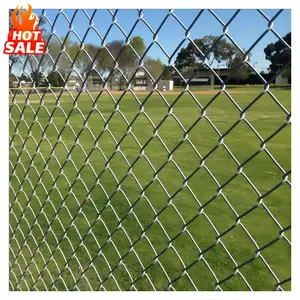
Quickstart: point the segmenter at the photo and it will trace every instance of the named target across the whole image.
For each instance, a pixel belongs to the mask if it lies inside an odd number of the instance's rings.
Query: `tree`
[[[32,71],[30,75],[33,81],[37,87],[41,85],[40,84],[43,78],[42,73],[38,71],[38,69],[37,69],[33,71]]]
[[[65,77],[67,76],[71,69],[72,65],[77,72],[82,76],[91,70],[94,63],[96,69],[100,70],[100,74],[103,73],[112,67],[112,63],[108,60],[112,60],[109,56],[108,52],[104,49],[89,43],[85,44],[83,50],[77,42],[74,42],[69,39],[67,39],[64,43],[65,50],[68,55],[62,53],[61,55],[61,43],[57,40],[53,42],[49,45],[50,52],[54,59],[60,58],[56,64],[59,68],[60,73]],[[71,58],[69,60],[68,56]]]
[[[144,60],[144,64],[146,69],[147,69],[154,79],[155,80],[157,80],[159,76],[160,76],[164,69],[164,65],[162,63],[159,59],[153,59],[149,57],[146,57]]]
[[[146,48],[143,38],[139,36],[134,36],[130,42],[130,45],[126,45],[123,52],[121,56],[122,60],[122,65],[121,67],[124,74],[127,78],[130,78],[138,67],[139,60],[136,54],[137,53],[140,57],[143,54]],[[120,88],[121,90],[123,83],[124,79],[121,75],[120,78]],[[136,53],[135,54],[132,48],[134,49]]]
[[[14,54],[10,54],[12,55],[9,55],[9,61],[10,59],[9,66],[9,74],[11,74],[13,70],[14,65],[16,67],[18,67],[20,63],[20,59],[19,55]]]
[[[265,54],[265,58],[271,62],[270,67],[272,73],[277,72],[280,68],[291,60],[291,50],[280,40],[278,40],[278,41],[274,43],[270,43],[264,50]],[[290,32],[284,36],[283,39],[290,47],[291,45],[291,32]]]
[[[66,51],[72,60],[71,65],[73,64],[73,65],[78,73],[82,76],[88,71],[92,68],[92,62],[96,54],[98,49],[93,45],[89,44],[84,45],[84,50],[80,49],[80,45],[76,42],[68,42],[66,46]],[[89,58],[85,52],[85,51],[89,54],[90,58]],[[66,62],[67,64],[70,62]]]
[[[163,80],[171,80],[173,79],[173,75],[175,72],[173,68],[174,67],[164,65],[163,67],[164,69],[162,77]]]
[[[146,48],[143,38],[139,36],[134,36],[131,41],[130,44],[135,51],[140,56],[144,53]],[[138,63],[138,58],[135,53],[134,53],[130,47],[131,46],[126,46],[125,51],[129,58],[131,64],[134,66]]]
[[[243,63],[244,59],[244,58],[243,54],[239,52],[239,53],[236,54],[233,60],[230,64],[229,67],[233,69],[233,73],[232,73],[231,77],[236,79],[238,85],[240,82],[240,80],[244,80],[248,78],[251,72],[251,70],[249,66],[245,63]],[[250,52],[248,55],[249,59],[251,56]]]
[[[114,59],[117,59],[117,62],[120,69],[124,70],[132,68],[136,66],[138,62],[138,59],[131,47],[137,52],[138,55],[140,55],[144,52],[146,47],[142,38],[138,36],[134,36],[130,42],[131,48],[129,45],[125,45],[124,41],[120,40],[115,40],[107,44],[107,48],[111,53],[113,55]]]
[[[181,71],[186,67],[198,67],[202,61],[203,57],[200,51],[204,54],[207,59],[210,66],[216,61],[219,63],[226,61],[227,65],[231,62],[233,57],[236,52],[234,45],[228,42],[224,38],[217,41],[218,37],[216,36],[208,35],[200,39],[196,39],[188,44],[186,48],[182,48],[178,54],[175,64],[177,68]],[[199,49],[198,51],[197,46]]]
[[[113,67],[113,61],[109,54],[105,48],[100,48],[98,54],[96,58],[96,64],[97,68],[101,75],[102,77],[107,72]]]
[[[65,52],[62,51],[63,47],[60,41],[56,38],[52,38],[49,42],[48,47],[48,51],[50,55],[54,61],[54,63],[49,61],[47,71],[51,74],[55,65],[63,78],[65,80],[71,71],[73,62],[74,62],[75,69],[78,69],[80,74],[80,59],[75,59],[76,56],[80,49],[80,47],[78,43],[72,41],[69,36],[67,38],[61,37],[60,39],[63,43]],[[84,54],[79,54],[82,55]]]
[[[123,40],[115,40],[107,44],[107,48],[113,56],[117,61],[119,68],[128,79],[138,66],[138,58],[134,52],[131,48],[132,47],[136,52],[139,56],[142,55],[146,48],[142,37],[134,36],[130,42],[130,45],[126,45]],[[121,74],[119,77],[119,87],[121,91],[123,85],[124,79]],[[112,76],[110,80],[113,80]]]
[[[63,86],[64,82],[60,75],[56,72],[51,72],[47,77],[48,82],[50,83],[52,87],[58,87]]]
[[[113,83],[116,73],[114,70],[112,70],[115,63],[114,59],[115,60],[118,58],[118,65],[122,70],[123,64],[123,59],[122,54],[119,58],[118,57],[121,52],[124,46],[124,42],[121,40],[115,40],[113,41],[108,43],[106,47],[111,54],[113,56],[114,60],[111,59],[111,64],[110,73],[111,71],[110,77],[109,79],[111,88],[113,88]]]

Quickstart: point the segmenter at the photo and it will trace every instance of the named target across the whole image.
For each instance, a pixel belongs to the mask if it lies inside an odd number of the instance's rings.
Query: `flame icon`
[[[31,5],[28,4],[28,8],[24,14],[23,10],[23,6],[21,6],[19,10],[18,7],[12,12],[11,16],[12,28],[23,31],[31,31],[35,30],[38,24],[38,19],[36,15],[37,14],[32,13],[32,9]],[[17,15],[18,11],[19,13],[17,17]]]
[[[20,54],[41,55],[45,54],[45,42],[42,36],[42,31],[38,27],[38,18],[36,14],[32,12],[32,7],[28,3],[28,6],[24,8],[25,10],[23,11],[23,6],[17,8],[12,12],[10,17],[11,21],[11,25],[9,31],[7,39],[4,46],[3,54]]]

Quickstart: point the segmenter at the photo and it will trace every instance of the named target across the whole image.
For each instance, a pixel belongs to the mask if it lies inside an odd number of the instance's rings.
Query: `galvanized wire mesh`
[[[256,12],[266,19],[266,27],[246,52],[238,45],[230,34],[231,24],[241,10],[236,11],[226,24],[212,9],[208,11],[223,27],[219,39],[226,37],[244,55],[244,62],[257,74],[264,86],[261,91],[245,108],[241,108],[222,79],[208,63],[207,54],[197,47],[190,35],[193,25],[200,20],[204,10],[200,10],[189,26],[184,25],[173,10],[169,10],[158,29],[154,31],[144,17],[142,10],[137,10],[136,20],[131,31],[126,33],[118,22],[118,11],[107,10],[111,16],[111,23],[103,37],[93,23],[97,9],[91,14],[83,10],[90,24],[83,39],[76,35],[82,49],[91,64],[91,69],[97,72],[94,59],[84,47],[86,36],[90,30],[97,33],[100,44],[115,62],[114,68],[106,79],[98,72],[104,83],[97,95],[91,93],[86,85],[88,76],[77,75],[81,80],[81,91],[77,94],[70,92],[67,85],[58,94],[48,82],[47,91],[54,98],[55,107],[51,110],[45,100],[47,94],[36,87],[36,78],[27,72],[27,65],[36,64],[37,74],[47,78],[42,66],[43,59],[47,60],[66,82],[72,73],[76,73],[75,64],[64,48],[67,39],[63,40],[56,34],[55,25],[47,16],[47,11],[43,10],[42,18],[52,27],[48,42],[54,37],[60,40],[62,47],[61,53],[68,56],[72,66],[64,75],[58,70],[59,58],[52,57],[48,51],[43,57],[27,56],[10,57],[10,75],[14,74],[14,65],[21,64],[22,72],[31,78],[32,84],[28,92],[19,83],[18,92],[10,90],[10,151],[10,187],[10,290],[179,290],[203,290],[196,276],[211,282],[214,290],[223,290],[227,283],[237,277],[243,282],[243,289],[253,290],[249,276],[244,274],[245,268],[258,261],[262,262],[257,272],[272,276],[271,286],[273,290],[284,290],[284,284],[291,280],[290,276],[282,278],[278,276],[263,253],[281,240],[290,248],[291,243],[286,234],[292,226],[282,226],[264,199],[284,185],[290,188],[290,170],[285,170],[268,149],[268,143],[291,124],[291,114],[281,103],[270,88],[273,77],[268,83],[249,61],[248,55],[266,34],[272,33],[290,49],[290,47],[276,31],[273,26],[281,10],[271,19],[260,9]],[[193,77],[185,79],[174,64],[178,50],[187,41],[192,43],[203,58],[202,62],[221,82],[220,88],[206,105],[201,105],[201,99],[191,91],[189,84]],[[168,58],[169,65],[184,81],[185,89],[178,94],[172,104],[167,100],[165,94],[157,88],[160,78],[155,80],[143,64],[146,54],[154,45],[158,46]],[[265,95],[269,95],[287,119],[267,137],[263,138],[247,118],[247,111]],[[265,153],[281,173],[276,185],[262,193],[243,169],[262,153]],[[140,63],[129,77],[117,66],[120,53],[114,56],[106,46],[106,39],[112,28],[118,28]],[[232,148],[226,145],[226,139],[240,123],[245,124],[256,136],[260,145],[254,153],[242,162],[237,159]],[[226,95],[240,116],[222,133],[207,111],[221,94]],[[247,207],[239,214],[224,191],[238,177],[242,177],[256,194],[256,203]],[[269,234],[263,243],[258,243],[244,224],[244,219],[262,207],[267,217],[276,225],[277,231]],[[236,166],[236,172],[220,182],[205,162],[220,148],[226,151]],[[186,33],[177,48],[170,55],[163,47],[159,37],[159,32],[169,18],[174,18]],[[213,147],[206,153],[201,153],[189,135],[200,121],[205,119],[218,136]],[[224,237],[230,235],[237,228],[241,228],[245,237],[255,248],[250,257],[246,255],[239,263],[224,241]],[[190,95],[200,112],[198,118],[188,127],[184,126],[173,110],[177,102],[186,95]],[[222,228],[215,225],[206,209],[218,198],[223,199],[235,218],[230,226]],[[215,192],[212,196],[201,201],[188,183],[201,169],[212,179]],[[153,41],[141,57],[129,43],[133,32],[138,23],[143,23],[153,35]],[[198,158],[199,166],[190,170],[187,176],[173,157],[183,144],[190,145]],[[131,84],[138,69],[142,69],[153,79],[153,87],[142,101]],[[160,135],[160,129],[170,118],[176,121],[182,132],[180,139],[171,149]],[[186,218],[173,199],[186,189],[198,206],[193,217]],[[216,262],[206,256],[217,248],[222,250],[234,266],[225,275],[215,274]],[[182,177],[182,183],[172,194],[168,190],[168,185],[160,180],[160,175],[170,163]],[[146,107],[155,92],[166,105],[166,113],[156,125],[152,120]],[[154,139],[159,140],[165,151],[165,161],[158,168],[154,165],[145,150]],[[192,232],[189,227],[202,217],[211,229],[214,242],[203,247],[200,241],[202,226]],[[142,144],[135,133],[134,124],[143,115],[153,130],[148,140]],[[181,230],[170,236],[168,226],[161,221],[162,214],[171,207],[176,214]],[[125,94],[130,94],[135,100],[139,108],[134,118],[128,119],[122,109],[122,99]],[[140,160],[145,160],[152,170],[152,179],[143,185],[135,174],[135,168]],[[117,95],[108,89],[109,78],[117,71],[123,77],[126,87],[123,94]],[[187,237],[194,248],[195,258],[185,261],[185,254],[177,250],[176,241],[183,236]],[[151,186],[157,184],[167,196],[159,209],[154,207],[152,198],[147,193]],[[130,162],[126,155],[122,143],[129,135],[140,153]],[[126,124],[122,137],[115,137],[111,121],[118,113]],[[168,240],[159,249],[148,233],[155,226],[160,228],[159,234]],[[136,208],[141,201],[146,202],[152,212],[151,221],[145,222],[141,213]],[[111,163],[119,155],[128,168],[120,178]],[[89,126],[89,119],[96,114],[104,123],[96,136]],[[69,33],[76,34],[76,12],[71,20],[61,9],[56,16],[63,16],[69,24]],[[130,176],[139,188],[138,197],[122,188]],[[109,95],[114,107],[106,114],[100,108],[103,94]],[[127,214],[119,214],[117,204],[113,203],[116,194],[123,194]],[[82,118],[79,131],[74,130],[69,118],[77,112]],[[107,138],[112,139],[116,148],[107,155],[101,148]],[[108,190],[101,178],[107,173],[111,174],[111,179],[115,185],[115,190]],[[87,147],[80,142],[80,137],[86,129],[94,141]],[[105,198],[105,204],[99,208],[93,190],[101,189]],[[139,243],[146,243],[148,248],[148,260],[144,259],[136,249]],[[90,99],[91,109],[85,110],[80,105],[80,97],[83,93]],[[79,147],[86,158],[81,165],[71,155]],[[91,158],[95,154],[105,161],[101,171],[97,170]],[[133,219],[137,227],[137,235],[132,236],[131,229],[124,225],[129,218]],[[178,260],[177,269],[169,269],[166,261],[161,258],[167,255],[173,260]],[[66,92],[72,100],[71,110],[65,110],[63,96]],[[115,220],[114,227],[107,226],[105,216],[109,210]],[[74,175],[70,180],[64,172],[65,167],[70,164],[74,167]],[[87,169],[91,170],[93,177],[91,186],[86,184],[86,178],[83,173]],[[57,126],[55,116],[58,111],[64,118],[64,126]],[[63,178],[67,183],[68,191],[60,191],[57,184]],[[55,129],[57,140],[52,140],[46,135],[49,128]],[[106,234],[100,241],[97,233],[100,224],[105,228]],[[64,130],[73,137],[73,144],[69,146],[64,138]],[[65,157],[57,157],[56,150],[61,144],[65,149]],[[122,243],[127,246],[127,251],[119,251],[119,233],[123,236]],[[70,196],[77,203],[75,211],[67,206]],[[91,218],[85,209],[89,203],[97,217]],[[46,125],[39,119],[39,111],[44,111],[47,120]],[[51,167],[53,160],[59,167],[59,172],[53,174]],[[108,259],[106,249],[115,253],[115,259]],[[82,186],[83,195],[73,187],[80,182]],[[41,147],[43,143],[48,143],[49,153],[45,153]],[[278,70],[276,76],[290,66],[289,62]],[[35,126],[41,130],[38,136],[32,133]],[[28,143],[33,143],[35,152],[28,150]],[[176,283],[183,280],[187,283],[177,288]],[[25,110],[32,113],[31,119],[25,117]],[[23,104],[17,100],[20,94],[24,96]],[[159,281],[155,276],[156,271],[164,280]],[[221,258],[215,254],[215,260],[222,264]],[[76,223],[78,219],[84,220],[80,227]],[[19,119],[12,114],[13,110],[18,112]],[[32,101],[33,92],[39,101]],[[188,244],[184,252],[191,253]],[[36,159],[42,160],[37,167]],[[209,49],[210,53],[218,40]],[[197,276],[192,269],[199,270]],[[140,282],[146,282],[142,289]],[[24,155],[29,159],[24,162]]]

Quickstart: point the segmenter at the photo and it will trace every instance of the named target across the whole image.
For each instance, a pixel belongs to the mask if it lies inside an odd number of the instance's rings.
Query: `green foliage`
[[[77,52],[79,51],[79,47],[78,43],[72,41],[69,36],[67,38],[61,37],[60,36],[60,40],[54,36],[52,36],[50,41],[48,45],[48,51],[54,61],[56,66],[58,70],[62,75],[65,78],[70,71],[72,66],[72,61],[73,61],[75,57]],[[51,66],[49,72],[53,71],[52,70],[53,64],[52,62],[50,65]],[[61,50],[65,49],[66,54]]]
[[[139,55],[143,54],[145,50],[145,46],[144,42],[142,38],[138,36],[134,36],[136,37],[133,37],[129,45],[126,45],[124,41],[122,40],[115,40],[107,44],[107,48],[113,56],[115,60],[116,58],[117,60],[118,66],[119,66],[121,70],[125,72],[132,68],[137,66],[138,60],[138,58],[132,49],[133,48],[137,53]]]
[[[158,59],[153,59],[148,57],[144,59],[144,64],[146,68],[155,80],[162,74],[164,67],[164,66],[160,60]]]
[[[108,52],[105,48],[100,48],[97,55],[96,60],[96,66],[101,75],[110,70],[113,66],[113,61]]]
[[[196,39],[188,44],[187,47],[181,49],[177,56],[176,62],[176,66],[180,71],[185,67],[195,67],[197,63],[202,62],[205,56],[209,60],[209,65],[212,65],[215,60],[219,63],[224,62],[229,63],[236,52],[234,45],[226,41],[226,39],[220,39],[219,41],[217,36],[209,35],[199,39]]]
[[[270,43],[264,50],[265,54],[265,58],[271,62],[270,66],[271,72],[275,72],[277,71],[287,63],[291,60],[291,50],[280,40],[278,40],[278,41],[274,43]],[[290,32],[284,36],[283,39],[290,47],[291,45],[291,32]]]
[[[244,55],[240,52],[238,52],[235,56],[231,63],[230,62],[229,67],[233,69],[233,71],[231,75],[231,77],[236,79],[237,81],[237,83],[238,85],[241,79],[243,80],[248,78],[251,72],[251,68],[245,63],[244,62]],[[248,54],[249,60],[251,56],[251,53]]]
[[[173,75],[175,72],[173,68],[174,67],[164,65],[164,67],[163,65],[164,70],[162,78],[164,80],[171,80],[173,79]]]
[[[30,75],[33,81],[37,87],[40,86],[41,82],[42,84],[43,78],[42,73],[37,70],[34,70]]]
[[[48,75],[47,79],[53,88],[54,87],[60,87],[64,85],[64,81],[59,74],[60,73],[54,72],[53,72]]]
[[[85,73],[89,75],[93,67],[102,76],[112,71],[115,65],[115,60],[117,60],[118,67],[128,79],[138,67],[139,61],[138,56],[142,56],[146,48],[143,38],[139,36],[132,37],[128,45],[124,40],[114,40],[110,42],[104,47],[100,47],[90,43],[86,43],[83,47],[77,42],[72,41],[70,36],[65,37],[61,35],[60,39],[44,30],[43,35],[43,39],[48,42],[47,50],[52,59],[47,55],[41,56],[38,55],[34,57],[28,56],[26,61],[26,65],[28,73],[33,74],[35,79],[39,82],[42,74],[46,75],[52,86],[59,86],[63,85],[64,80],[70,77],[70,73],[74,68],[82,77]],[[162,72],[162,65],[160,61],[149,58],[145,61],[154,74],[154,76],[158,76],[158,72]],[[111,86],[117,77],[121,89],[124,85],[124,79],[118,71],[114,70],[110,78]],[[11,56],[10,73],[11,73],[13,66],[18,64],[18,56]],[[41,25],[45,24],[45,19],[40,18]],[[77,76],[74,72],[72,75]],[[57,70],[61,76],[56,72]]]
[[[118,66],[126,77],[130,77],[130,76],[138,66],[138,58],[135,52],[139,55],[142,55],[146,48],[142,37],[136,36],[131,39],[129,46],[128,44],[127,46],[123,40],[115,40],[107,44],[107,48],[113,56],[117,62]],[[124,83],[124,79],[122,75],[118,73],[119,83],[119,89],[122,90]],[[114,65],[114,60],[110,60],[105,63],[112,68]],[[113,79],[111,77],[111,82]]]
[[[139,36],[134,36],[131,41],[130,43],[131,45],[140,57],[143,53],[144,53],[146,48],[143,38]]]

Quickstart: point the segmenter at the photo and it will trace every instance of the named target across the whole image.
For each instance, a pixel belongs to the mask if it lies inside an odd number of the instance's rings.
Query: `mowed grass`
[[[170,157],[165,147],[172,151],[184,138],[184,132],[171,114],[166,118],[168,107],[158,94],[152,94],[142,106],[156,127],[164,120],[153,137],[154,128],[143,114],[138,114],[141,108],[132,95],[126,94],[116,107],[110,96],[93,94],[97,108],[87,94],[80,94],[75,105],[69,94],[63,93],[58,104],[50,93],[44,96],[44,104],[40,105],[38,96],[33,94],[28,97],[29,103],[25,104],[25,97],[21,95],[13,96],[14,104],[10,108],[10,206],[10,290],[17,290],[73,290],[154,290],[196,290],[213,290],[219,287],[224,290],[250,290],[244,280],[255,290],[275,290],[277,282],[272,273],[282,282],[291,276],[291,249],[284,237],[262,250],[255,259],[240,267],[234,277],[236,264],[240,265],[255,257],[257,248],[242,226],[243,225],[260,248],[280,237],[280,229],[275,220],[285,229],[291,224],[291,191],[287,181],[263,198],[263,204],[248,212],[235,227],[236,218],[257,205],[259,197],[243,175],[247,176],[262,196],[281,182],[283,174],[264,150],[243,166],[242,173],[229,181],[237,171],[238,165],[225,149],[224,144],[241,164],[261,148],[261,142],[245,121],[241,121],[223,138],[224,145],[219,143],[219,137],[206,118],[202,118],[188,133],[188,138],[177,147]],[[287,116],[268,94],[264,95],[247,110],[245,117],[265,140],[286,122]],[[222,135],[240,118],[240,113],[225,94],[221,94],[206,108],[206,115]],[[291,130],[289,124],[266,143],[266,147],[284,170],[289,172],[291,165]],[[172,111],[187,131],[202,114],[191,95],[185,94],[172,107]],[[246,108],[262,90],[249,93],[231,95],[242,109]],[[277,89],[272,91],[288,112],[291,107],[291,91]],[[214,95],[195,95],[203,107],[212,99]],[[167,102],[172,104],[178,95],[165,95]],[[291,290],[289,281],[281,286],[285,290]],[[204,159],[204,164],[194,150],[191,142]],[[132,124],[130,129],[119,112]],[[142,103],[146,95],[136,95]],[[290,229],[283,234],[290,240]],[[135,137],[143,148],[143,156]],[[115,101],[119,100],[122,95],[115,95]],[[199,251],[205,251],[200,260]],[[218,233],[222,237],[217,241]],[[222,193],[218,192],[222,185]]]

